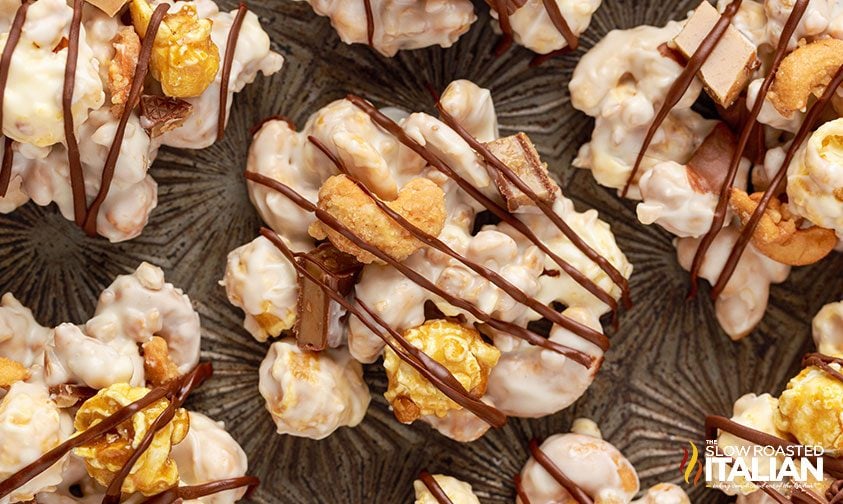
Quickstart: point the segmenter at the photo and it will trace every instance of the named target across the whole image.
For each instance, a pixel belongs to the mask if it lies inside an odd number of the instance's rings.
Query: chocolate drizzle
[[[813,103],[787,151],[781,166],[773,178],[747,223],[743,226],[740,235],[731,250],[728,258],[712,290],[711,297],[716,298],[724,289],[735,270],[740,259],[772,199],[776,196],[785,177],[791,162],[799,149],[811,133],[813,128],[838,88],[843,82],[843,66],[841,66],[819,99]],[[759,94],[757,101],[761,101],[763,95]]]
[[[595,283],[555,253],[544,243],[540,240],[530,228],[500,205],[485,195],[470,183],[458,174],[449,166],[428,149],[407,135],[399,125],[383,114],[365,100],[355,95],[349,95],[347,99],[370,116],[374,123],[381,127],[423,158],[432,166],[456,182],[459,187],[502,221],[508,224],[539,248],[576,282],[598,298],[609,305],[612,310],[616,309],[617,303],[612,297]]]
[[[74,0],[73,7],[73,13],[70,25],[62,94],[62,103],[63,121],[73,202],[74,214],[74,221],[79,227],[85,224],[87,211],[86,207],[87,203],[84,178],[79,148],[75,133],[72,106],[73,97],[75,86],[79,39],[81,28],[82,11],[84,6],[84,0]]]
[[[354,183],[389,217],[421,242],[455,259],[488,281],[495,285],[516,301],[532,309],[552,322],[564,327],[569,323],[570,319],[537,300],[529,296],[516,286],[494,271],[464,257],[436,237],[425,232],[414,225],[382,201],[363,183],[351,175],[341,161],[335,156],[317,139],[311,136],[309,140],[331,159],[341,173],[345,175]],[[557,352],[566,356],[587,368],[594,364],[594,357],[586,353],[557,343],[533,334],[528,341],[533,344]]]
[[[593,500],[584,490],[571,480],[564,473],[540,448],[537,441],[534,438],[529,444],[530,452],[534,460],[542,466],[579,504],[594,504]]]
[[[788,44],[806,9],[810,0],[796,0],[781,33],[779,43],[774,54],[771,66],[760,88],[756,99],[738,140],[738,146],[733,155],[729,171],[721,187],[718,199],[718,203],[709,229],[702,239],[695,254],[691,269],[691,286],[690,297],[695,297],[698,287],[698,277],[707,252],[725,222],[731,189],[739,168],[743,153],[746,148],[767,95],[787,50]]]
[[[364,9],[366,17],[367,39],[369,47],[374,47],[374,40],[375,24],[373,10],[371,0],[363,0]]]
[[[700,69],[715,49],[729,27],[732,19],[737,14],[743,0],[733,0],[726,8],[718,20],[700,44],[668,91],[662,105],[648,129],[642,146],[638,154],[630,174],[621,192],[621,197],[626,197],[630,187],[634,181],[648,149],[655,135],[671,111],[684,95],[691,85]],[[742,148],[737,155],[739,161]]]
[[[95,237],[99,210],[109,191],[118,159],[120,154],[127,124],[133,108],[138,103],[145,79],[148,71],[153,44],[161,22],[169,7],[169,4],[164,3],[157,6],[151,17],[144,37],[126,105],[123,110],[103,168],[100,187],[98,193],[88,209],[83,228],[88,235]]]
[[[616,285],[621,288],[623,298],[627,308],[631,307],[631,302],[627,279],[606,259],[597,252],[574,231],[553,209],[546,201],[541,198],[508,166],[493,154],[491,150],[475,138],[451,115],[447,112],[440,102],[437,106],[442,120],[455,131],[477,152],[482,156],[487,164],[502,175],[528,197],[545,215],[572,243],[579,250],[604,271]]]
[[[218,123],[217,128],[217,140],[223,139],[224,135],[227,116],[227,106],[231,72],[237,44],[243,21],[248,9],[245,3],[240,3],[227,38],[226,47],[221,74]]]
[[[520,504],[531,504],[530,500],[525,491],[523,487],[522,480],[520,473],[515,475],[514,480],[514,485],[516,493],[517,499],[520,500]]]
[[[246,494],[260,484],[260,479],[249,476],[243,476],[234,478],[224,479],[196,485],[175,487],[142,501],[142,504],[171,504],[185,500],[191,500],[229,490],[245,487],[250,487]]]
[[[31,2],[30,0],[25,0],[18,8],[15,14],[0,60],[0,129],[2,129],[5,92],[11,61],[16,47],[20,39],[28,8]],[[11,179],[11,171],[13,160],[12,140],[8,137],[5,137],[4,156],[2,164],[0,168],[0,197],[5,197],[7,192],[9,183]]]
[[[843,359],[838,358],[818,353],[810,353],[803,358],[802,363],[803,367],[815,366],[839,381],[843,382],[843,373],[831,367],[831,364],[838,364],[839,366],[843,366]]]
[[[525,0],[493,0],[492,7],[498,14],[500,27],[503,35],[501,40],[495,49],[496,56],[500,56],[511,47],[513,40],[513,30],[511,25],[510,16],[525,4]],[[571,29],[560,10],[556,0],[542,0],[543,6],[551,22],[566,42],[567,47],[542,56],[542,61],[559,54],[576,50],[580,44],[577,36]],[[540,64],[536,59],[533,64]]]
[[[445,367],[411,344],[365,304],[357,299],[357,304],[365,313],[359,310],[342,296],[332,290],[299,263],[298,259],[309,259],[306,255],[296,256],[276,233],[266,228],[261,228],[261,234],[272,242],[290,262],[297,272],[323,288],[332,299],[357,318],[370,330],[385,342],[402,360],[406,362],[448,397],[494,427],[500,427],[506,424],[506,416],[495,408],[470,395],[460,383]],[[375,324],[387,330],[391,337],[400,344],[400,348],[389,338],[387,338]],[[313,262],[318,268],[323,266],[317,262]]]
[[[419,475],[419,478],[425,486],[434,497],[439,504],[453,504],[452,500],[448,496],[432,475],[424,469]]]

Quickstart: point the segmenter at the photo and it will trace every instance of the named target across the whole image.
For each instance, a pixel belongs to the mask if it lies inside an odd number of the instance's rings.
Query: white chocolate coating
[[[678,237],[699,237],[706,233],[710,228],[717,203],[717,196],[709,192],[697,190],[692,184],[687,167],[672,161],[666,161],[656,165],[641,177],[639,183],[642,199],[636,209],[639,221],[647,225],[655,223]]]
[[[715,303],[716,317],[724,331],[735,341],[749,334],[763,317],[767,306],[770,284],[783,282],[789,274],[790,267],[772,260],[759,252],[750,242],[738,263],[733,274]],[[700,276],[713,283],[717,281],[733,246],[739,235],[739,230],[733,227],[727,227],[720,231],[710,247],[700,270]],[[678,259],[682,267],[689,271],[700,240],[691,238],[681,238],[676,241]]]
[[[431,475],[436,482],[445,493],[453,504],[480,504],[479,500],[473,492],[470,484],[461,481],[453,477],[440,474]],[[417,479],[413,484],[415,495],[415,504],[438,504],[438,500],[433,495],[422,481]]]
[[[71,324],[61,324],[54,329],[53,344],[46,354],[44,370],[45,380],[49,385],[57,385],[65,383],[80,383],[95,389],[101,389],[116,383],[130,383],[142,386],[144,374],[143,361],[135,344],[124,344],[120,341],[104,342],[86,335],[78,327]]]
[[[7,478],[68,438],[72,431],[68,417],[64,418],[55,403],[50,399],[48,389],[42,385],[19,382],[12,385],[9,391],[0,401],[0,480]],[[5,504],[30,500],[39,492],[52,489],[62,481],[62,473],[67,457],[63,457],[51,467],[22,486],[16,489],[8,496],[0,499],[0,504]]]
[[[42,361],[45,349],[51,337],[51,331],[47,328],[42,326],[35,320],[31,311],[25,307],[10,293],[5,293],[0,300],[0,356],[16,361],[28,368]]]
[[[567,42],[553,23],[542,0],[527,0],[522,7],[518,8],[510,17],[514,40],[518,43],[537,53],[546,54],[569,46]],[[589,26],[592,16],[601,5],[602,0],[554,0],[570,29],[577,36],[583,33]],[[494,10],[491,15],[496,19],[499,17]]]
[[[669,483],[660,483],[647,490],[643,497],[637,500],[633,501],[633,504],[691,504],[690,498],[680,486]]]
[[[792,211],[819,226],[834,230],[839,237],[843,237],[843,118],[826,123],[813,133],[805,144],[799,150],[788,168],[787,187],[789,207]]]
[[[245,311],[244,326],[257,341],[265,341],[270,337],[276,337],[280,334],[269,334],[256,317],[267,313],[281,322],[280,330],[292,329],[296,319],[298,288],[295,268],[269,240],[261,236],[229,253],[224,280],[220,283],[225,286],[229,302]]]
[[[839,357],[843,356],[843,301],[827,304],[817,313],[812,322],[813,338],[818,351],[824,354]]]
[[[179,469],[179,477],[182,485],[194,485],[224,479],[245,476],[248,467],[247,456],[241,447],[224,428],[223,422],[216,422],[201,413],[189,411],[190,427],[187,436],[182,442],[174,446],[171,453]],[[230,490],[193,500],[188,500],[184,503],[199,504],[232,504],[242,498],[246,491],[246,488]]]
[[[416,49],[436,45],[447,48],[454,44],[461,35],[466,33],[476,18],[471,0],[371,0],[374,27],[373,48],[385,56],[392,57],[400,50]],[[347,44],[358,43],[368,44],[368,24],[363,0],[307,0],[317,14],[329,17],[341,40]]]
[[[541,444],[540,449],[573,482],[600,504],[629,503],[639,490],[639,481],[635,470],[626,458],[610,443],[587,435],[570,433],[553,435]],[[543,504],[575,502],[571,496],[532,456],[521,471],[522,487],[531,504]],[[517,498],[516,503],[525,504]]]
[[[578,64],[569,85],[573,106],[595,118],[595,128],[590,142],[582,146],[574,163],[576,167],[590,169],[598,182],[606,187],[622,188],[629,177],[647,131],[670,87],[682,71],[682,67],[658,51],[659,46],[673,39],[682,29],[682,23],[672,21],[664,27],[641,26],[627,30],[613,30],[584,55]],[[690,108],[700,94],[702,86],[696,79],[656,133],[639,170],[639,177],[659,162],[672,161],[684,164],[710,131],[715,122],[704,119]],[[636,179],[630,187],[629,197],[639,199]]]
[[[361,422],[370,401],[369,389],[362,379],[362,368],[359,363],[351,358],[347,351],[340,349],[311,353],[300,351],[294,340],[286,339],[273,344],[260,367],[259,391],[266,401],[266,407],[276,424],[278,433],[318,439],[325,438],[341,426],[353,427]]]

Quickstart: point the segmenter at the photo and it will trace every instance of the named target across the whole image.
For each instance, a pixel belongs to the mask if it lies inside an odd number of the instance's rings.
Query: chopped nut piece
[[[130,0],[87,0],[87,2],[93,5],[101,10],[110,17],[114,17]]]
[[[702,66],[699,75],[709,95],[720,105],[728,108],[746,87],[752,74],[759,64],[754,44],[732,26],[729,26],[710,56]],[[686,58],[690,58],[717,22],[720,15],[714,6],[704,0],[694,12],[682,31],[673,41],[674,45]]]
[[[837,70],[843,63],[843,40],[830,38],[816,41],[797,48],[785,57],[773,83],[769,94],[769,98],[775,107],[783,116],[788,117],[795,111],[804,110],[811,95],[820,96],[832,79]]]
[[[141,119],[141,125],[150,132],[152,137],[156,137],[181,126],[193,110],[193,105],[181,99],[168,97],[148,95],[142,95],[140,103]]]
[[[471,395],[479,398],[485,394],[490,370],[496,365],[501,351],[484,341],[476,330],[445,320],[431,320],[418,327],[405,331],[404,336],[410,343],[447,368]],[[410,423],[421,416],[432,415],[442,418],[450,411],[463,408],[448,398],[410,366],[403,361],[388,347],[384,356],[384,364],[389,382],[385,397],[392,405],[396,418],[403,423]]]
[[[88,444],[75,448],[73,452],[84,460],[88,474],[103,486],[107,486],[133,453],[135,448],[148,431],[154,421],[169,405],[169,401],[161,399],[121,424],[116,429]],[[170,456],[171,447],[184,439],[189,429],[189,418],[185,409],[178,409],[173,420],[156,433],[148,450],[138,459],[122,486],[122,493],[129,494],[140,492],[147,496],[159,493],[179,484],[178,466]],[[134,387],[122,382],[101,390],[82,405],[76,414],[74,426],[77,431],[84,431],[112,414],[120,408],[140,399],[150,392],[148,388]]]
[[[372,245],[398,261],[403,261],[422,246],[421,242],[405,229],[389,217],[350,179],[344,175],[329,177],[320,188],[318,206],[329,213],[342,224],[367,243]],[[403,187],[395,200],[387,202],[388,206],[412,224],[431,235],[438,236],[444,226],[446,212],[443,190],[430,180],[425,178],[414,178]],[[309,233],[316,239],[328,238],[340,250],[355,256],[362,263],[383,263],[372,254],[361,249],[323,223],[315,222],[309,227]]]
[[[801,229],[799,219],[788,210],[787,204],[780,202],[777,198],[773,198],[755,230],[752,241],[756,248],[765,255],[778,262],[794,266],[801,266],[815,263],[827,256],[838,243],[834,231],[816,226]],[[744,225],[748,222],[763,194],[758,192],[750,195],[739,189],[733,187],[729,203]]]
[[[167,343],[162,337],[154,336],[147,342],[142,345],[144,360],[144,368],[146,381],[154,386],[157,386],[165,384],[180,376],[178,368],[173,362],[170,357]]]
[[[107,88],[111,96],[111,113],[118,118],[122,113],[130,92],[131,84],[139,57],[140,47],[140,39],[132,27],[122,27],[113,40],[116,55],[109,64],[108,73]]]
[[[7,388],[17,382],[27,380],[30,376],[28,369],[18,362],[4,357],[0,357],[0,388]]]
[[[493,141],[485,144],[494,155],[514,172],[545,203],[552,204],[556,196],[558,187],[548,174],[547,165],[541,161],[538,153],[527,135],[523,133],[518,134]],[[488,167],[500,192],[507,204],[508,209],[513,212],[523,205],[536,205],[531,199],[513,184],[502,174],[492,167]]]
[[[177,12],[165,14],[156,36],[151,57],[150,67],[153,77],[161,83],[162,89],[167,96],[180,98],[200,96],[214,80],[219,69],[220,57],[218,48],[211,38],[212,22],[208,19],[199,19],[195,5],[185,3]],[[152,13],[152,8],[146,0],[132,0],[130,7],[134,26],[141,36],[145,33]]]
[[[336,321],[343,309],[330,298],[320,286],[299,274],[298,279],[299,288],[296,324],[294,329],[299,347],[312,351],[322,351],[332,343],[336,344],[341,337],[341,324]],[[339,251],[332,244],[324,244],[305,255],[321,264],[321,268],[306,258],[301,261],[302,266],[311,274],[329,286],[333,291],[345,296],[351,292],[362,265],[352,256]]]
[[[690,173],[694,174],[695,190],[701,193],[707,192],[715,193],[719,190],[728,172],[733,154],[737,146],[737,140],[731,130],[723,123],[718,123],[712,131],[695,152],[687,164]]]

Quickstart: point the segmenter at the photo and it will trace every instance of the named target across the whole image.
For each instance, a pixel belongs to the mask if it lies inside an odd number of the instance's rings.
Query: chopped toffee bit
[[[716,192],[722,184],[728,172],[731,159],[737,145],[737,140],[731,130],[724,123],[718,123],[697,149],[687,164],[688,168],[696,177],[695,182],[703,192]]]
[[[87,0],[87,2],[93,5],[102,11],[110,17],[114,17],[130,0]]]
[[[294,328],[298,344],[303,349],[311,351],[320,351],[326,349],[330,341],[337,338],[335,323],[341,307],[336,304],[321,286],[299,273],[298,277],[299,289],[296,324]],[[335,292],[343,296],[348,295],[352,290],[362,266],[354,257],[338,250],[331,244],[326,243],[303,255],[303,266],[310,274],[319,278],[320,282]]]
[[[156,137],[181,126],[193,110],[193,105],[179,98],[152,95],[143,95],[140,101],[141,125],[150,132],[152,137]]]
[[[532,189],[539,199],[548,204],[552,204],[557,194],[557,185],[548,175],[547,165],[541,161],[539,155],[529,137],[522,132],[512,136],[502,138],[486,143],[486,147]],[[500,193],[506,202],[508,210],[512,212],[525,205],[536,205],[535,201],[515,186],[499,171],[489,167]]]
[[[736,29],[730,25],[699,70],[699,75],[708,93],[719,105],[728,108],[746,87],[753,73],[760,64],[756,51],[755,45]],[[720,17],[716,8],[707,1],[703,1],[694,12],[682,31],[673,41],[674,45],[686,58],[690,58],[697,50]]]

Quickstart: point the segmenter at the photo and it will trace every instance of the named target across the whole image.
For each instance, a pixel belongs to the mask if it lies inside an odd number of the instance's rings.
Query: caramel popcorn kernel
[[[812,446],[821,446],[827,450],[843,450],[843,426],[840,421],[843,416],[843,383],[816,367],[808,367],[790,381],[779,399],[775,420],[778,428],[791,433],[801,444]],[[839,366],[831,364],[840,371]]]

